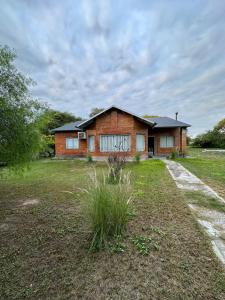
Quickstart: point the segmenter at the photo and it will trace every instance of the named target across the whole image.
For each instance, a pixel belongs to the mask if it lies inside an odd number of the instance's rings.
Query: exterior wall
[[[85,140],[79,140],[79,149],[66,149],[66,138],[76,138],[78,134],[77,135],[77,131],[73,131],[75,132],[59,132],[55,133],[55,155],[58,157],[62,157],[81,156],[85,156],[87,152],[87,141]]]
[[[126,134],[130,135],[131,141],[131,150],[125,154],[131,157],[137,153],[136,148],[136,134],[145,134],[145,150],[140,153],[143,158],[146,158],[148,155],[148,146],[147,148],[148,140],[148,127],[137,120],[131,115],[115,110],[111,111],[99,116],[94,123],[89,126],[86,131],[87,133],[87,137],[92,134],[95,138],[95,151],[91,152],[93,157],[104,157],[109,155],[109,152],[100,152],[100,135],[115,134]],[[124,155],[124,151],[119,154]]]
[[[185,130],[181,128],[170,128],[166,129],[162,128],[163,129],[159,128],[160,129],[150,129],[149,132],[149,136],[154,136],[155,138],[155,155],[168,155],[173,151],[178,151],[185,152],[186,150],[186,130]],[[161,148],[160,145],[160,136],[174,136],[175,140],[175,145],[174,147],[166,148]]]

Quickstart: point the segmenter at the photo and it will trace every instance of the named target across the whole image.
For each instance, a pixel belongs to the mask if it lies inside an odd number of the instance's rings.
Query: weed
[[[150,250],[159,250],[159,246],[157,242],[152,239],[151,237],[143,236],[135,236],[132,240],[132,241],[136,248],[138,252],[142,255],[147,256],[149,254]]]

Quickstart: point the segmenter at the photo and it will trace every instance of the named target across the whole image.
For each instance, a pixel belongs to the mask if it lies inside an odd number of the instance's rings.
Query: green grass
[[[162,161],[154,160],[129,164],[124,171],[131,171],[131,179],[134,195],[133,206],[134,212],[128,224],[127,231],[122,240],[118,240],[110,249],[96,253],[90,252],[91,225],[84,210],[87,204],[87,194],[81,191],[89,187],[89,174],[93,168],[92,164],[82,161],[45,161],[34,162],[21,178],[5,171],[9,175],[7,179],[2,178],[0,182],[0,232],[1,236],[0,261],[1,299],[164,299],[225,299],[225,275],[224,270],[213,253],[208,238],[194,219],[188,208],[183,194],[176,187]],[[134,237],[144,237],[156,244],[158,250],[151,248],[147,256],[139,253],[132,241]],[[95,163],[96,172],[100,174],[107,169],[103,163]],[[39,203],[35,205],[23,205],[24,201],[36,199]]]
[[[225,213],[225,203],[223,203],[214,198],[206,196],[206,195],[201,192],[194,191],[188,192],[185,192],[186,196],[189,200],[190,203],[196,204],[203,207]]]
[[[213,188],[223,197],[225,197],[225,153],[203,152],[201,151],[205,149],[195,148],[189,148],[189,154],[193,157],[191,158],[178,159],[176,160],[193,173],[200,178],[207,184]]]

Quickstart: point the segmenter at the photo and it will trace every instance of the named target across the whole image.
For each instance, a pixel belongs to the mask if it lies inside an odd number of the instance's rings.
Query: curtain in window
[[[88,136],[88,151],[90,152],[94,152],[95,148],[95,137],[93,136]]]
[[[143,134],[137,134],[136,137],[136,150],[139,151],[144,151],[145,149],[145,135]]]
[[[160,139],[160,147],[163,148],[169,148],[174,147],[174,136],[161,136]]]
[[[78,138],[66,138],[66,149],[78,149],[79,147],[79,143]]]
[[[129,151],[130,149],[130,136],[128,135],[100,135],[100,151],[103,152],[120,152]]]

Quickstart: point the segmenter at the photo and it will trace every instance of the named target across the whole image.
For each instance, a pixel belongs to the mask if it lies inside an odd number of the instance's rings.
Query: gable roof
[[[76,130],[80,131],[81,130],[78,126],[84,121],[78,121],[74,122],[68,123],[62,126],[51,130],[51,132],[54,132],[52,133],[57,132],[68,131],[72,131]]]
[[[192,125],[176,120],[169,117],[152,117],[150,118],[146,118],[146,119],[154,121],[157,124],[153,127],[156,128],[167,128],[184,127],[189,127]]]
[[[154,126],[155,124],[155,122],[151,120],[146,119],[134,114],[135,113],[128,112],[128,111],[121,108],[113,105],[108,108],[100,112],[87,120],[82,122],[79,126],[80,128],[84,128],[91,123],[99,116],[102,114],[103,114],[111,109],[116,109],[131,115],[138,119],[140,121],[151,126]]]
[[[185,127],[190,127],[191,125],[168,117],[157,117],[143,118],[139,116],[116,106],[110,106],[110,107],[95,115],[87,120],[78,121],[69,123],[57,128],[56,128],[50,131],[54,133],[57,132],[73,131],[75,130],[80,131],[87,126],[93,122],[97,117],[113,108],[121,111],[131,115],[138,119],[140,121],[152,127],[157,128],[171,128],[182,127],[187,128]]]

